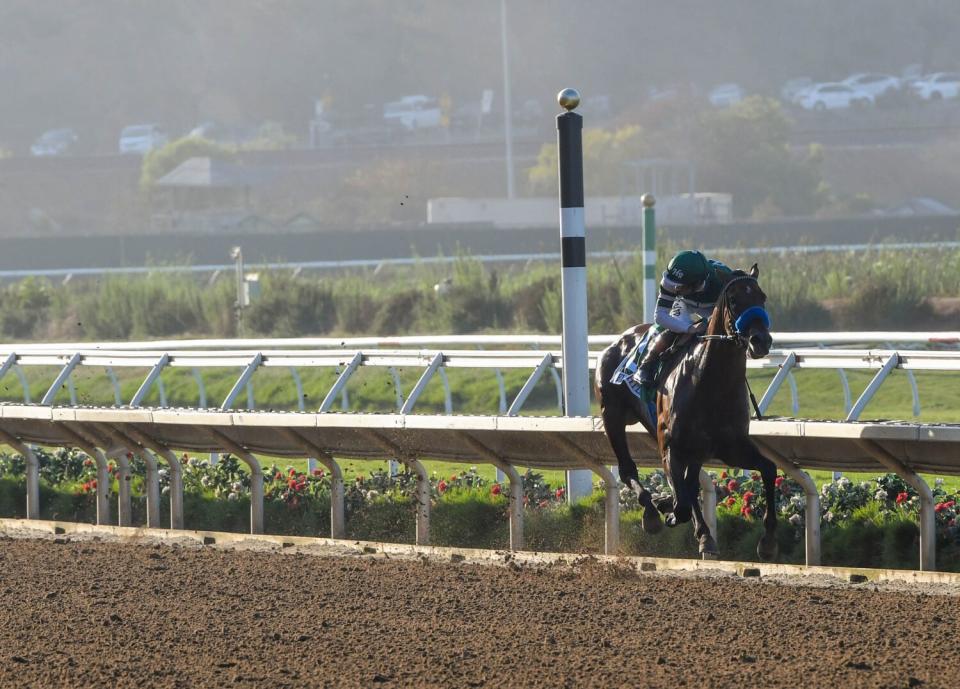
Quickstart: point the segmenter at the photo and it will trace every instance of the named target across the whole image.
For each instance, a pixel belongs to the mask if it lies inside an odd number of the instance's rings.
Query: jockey
[[[656,370],[661,356],[680,335],[701,333],[706,330],[707,322],[721,293],[725,280],[732,271],[721,262],[707,259],[700,251],[680,251],[671,260],[662,276],[655,313],[654,333],[639,369],[639,378],[642,385],[651,386],[655,384]]]

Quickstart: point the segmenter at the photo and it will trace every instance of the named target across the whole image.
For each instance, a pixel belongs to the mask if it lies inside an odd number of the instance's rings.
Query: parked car
[[[867,92],[860,89],[856,89],[841,83],[824,83],[812,86],[801,95],[798,104],[805,109],[819,111],[835,109],[845,109],[855,106],[874,104],[874,97]]]
[[[960,73],[938,72],[922,78],[914,83],[913,88],[915,93],[924,100],[936,100],[956,98],[960,95]]]
[[[138,124],[125,127],[121,132],[119,139],[119,154],[144,154],[153,149],[161,147],[167,143],[168,137],[157,124]]]
[[[894,76],[874,73],[858,73],[850,76],[841,82],[852,88],[860,89],[868,93],[876,99],[897,92],[901,87],[901,83],[900,79]]]
[[[71,152],[78,140],[76,132],[71,128],[62,128],[45,131],[33,144],[30,149],[32,156],[56,156],[65,155]]]
[[[441,123],[441,111],[437,99],[421,95],[405,96],[399,100],[385,104],[383,111],[383,118],[388,124],[401,126],[409,132],[418,129],[438,127]]]
[[[813,80],[808,77],[792,78],[785,82],[781,88],[780,93],[781,97],[785,102],[793,104],[799,104],[799,99],[810,87],[814,86]]]
[[[708,97],[710,103],[715,107],[728,107],[740,102],[744,96],[744,91],[737,83],[724,83],[718,85],[711,90]]]

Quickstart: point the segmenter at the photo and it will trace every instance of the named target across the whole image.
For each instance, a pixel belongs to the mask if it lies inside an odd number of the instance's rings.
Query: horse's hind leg
[[[602,412],[605,431],[612,448],[618,460],[619,478],[627,486],[636,492],[640,504],[644,509],[642,521],[642,527],[645,532],[653,534],[662,530],[663,525],[658,512],[653,503],[651,493],[640,483],[638,471],[629,451],[626,433],[626,424],[621,414],[614,413],[605,408]]]

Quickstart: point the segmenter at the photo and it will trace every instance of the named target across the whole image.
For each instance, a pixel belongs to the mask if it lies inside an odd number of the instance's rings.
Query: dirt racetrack
[[[120,687],[295,686],[718,687],[752,686],[893,687],[944,687],[960,685],[960,656],[956,636],[960,597],[911,590],[876,590],[873,584],[809,587],[725,575],[701,576],[638,573],[629,568],[586,563],[577,567],[503,567],[388,559],[382,556],[326,557],[286,552],[233,551],[201,546],[142,545],[59,539],[32,540],[0,539],[0,589],[4,593],[0,626],[0,684],[5,687],[114,686]]]

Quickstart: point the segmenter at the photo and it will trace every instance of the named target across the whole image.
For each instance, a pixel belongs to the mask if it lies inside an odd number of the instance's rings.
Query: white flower
[[[824,516],[824,520],[828,522],[832,522],[834,518],[834,515],[832,511],[827,511]]]
[[[944,481],[942,478],[938,478],[936,479],[935,480],[935,486],[939,487],[943,485]]]
[[[887,494],[885,490],[879,488],[874,495],[874,499],[878,501],[885,501],[887,498]]]
[[[227,497],[228,501],[237,501],[239,498],[238,494],[234,492],[230,492]]]
[[[160,469],[158,472],[158,476],[160,480],[165,480],[167,479],[169,474],[168,470],[164,469]]]
[[[161,495],[165,496],[169,494],[170,492],[170,487],[168,486],[164,486],[161,491]]]
[[[789,517],[788,521],[795,526],[800,526],[802,522],[802,518],[800,514],[794,514]]]

